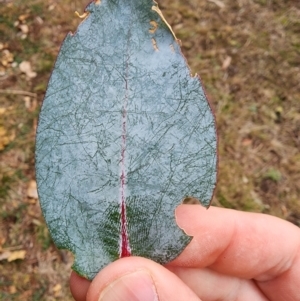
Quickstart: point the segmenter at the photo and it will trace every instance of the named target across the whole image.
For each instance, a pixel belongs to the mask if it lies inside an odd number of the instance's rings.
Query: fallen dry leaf
[[[61,293],[62,288],[61,284],[56,284],[53,288],[53,292],[55,297],[58,297]]]
[[[33,98],[29,96],[26,96],[22,99],[24,100],[25,108],[30,112],[34,112],[32,111],[36,110],[38,103],[37,104],[37,99],[35,98]],[[0,114],[1,116],[1,112]]]
[[[6,67],[13,62],[14,58],[13,54],[7,49],[4,49],[1,53],[1,59],[0,57],[1,63],[4,67]]]
[[[242,180],[244,184],[248,184],[249,183],[249,179],[245,176],[244,177],[243,175]]]
[[[9,290],[10,294],[15,294],[17,291],[16,287],[14,285],[10,285],[12,286],[9,286]]]
[[[37,73],[33,71],[32,70],[31,63],[28,61],[24,61],[20,63],[19,68],[22,73],[25,73],[28,78],[35,78],[37,75]]]
[[[56,5],[55,4],[51,4],[50,6],[49,4],[48,10],[51,11],[55,9]]]
[[[36,20],[39,25],[41,25],[45,22],[43,20],[40,16],[37,16],[35,20]]]
[[[27,35],[29,31],[29,28],[27,24],[21,24],[19,27],[22,32],[22,33]]]
[[[23,22],[31,15],[27,14],[23,14],[18,17],[19,21]]]
[[[0,151],[4,149],[10,142],[11,141],[5,128],[1,126],[0,127]]]
[[[228,69],[229,65],[230,66],[232,59],[232,57],[228,56],[227,56],[223,62],[222,66],[222,70],[224,70]]]
[[[14,131],[9,134],[6,129],[2,126],[0,126],[0,151],[4,149],[9,143],[15,139],[15,135],[16,136]]]
[[[32,180],[29,183],[27,190],[27,196],[30,198],[34,199],[38,199],[37,186],[36,181]]]
[[[8,262],[13,262],[11,261],[20,260],[18,259],[22,260],[24,259],[26,255],[26,251],[24,250],[20,250],[16,251],[10,252],[10,254],[8,258],[7,259]]]
[[[7,251],[0,254],[0,261],[7,260],[9,257],[11,253],[12,252]]]
[[[55,294],[60,293],[62,288],[61,284],[57,284],[52,288],[54,289],[52,289]]]
[[[25,96],[24,99],[24,101],[26,109],[30,109],[31,105],[31,98],[29,96]]]
[[[225,5],[222,1],[218,0],[208,0],[208,1],[213,3],[219,7],[222,8],[226,7],[225,6]]]

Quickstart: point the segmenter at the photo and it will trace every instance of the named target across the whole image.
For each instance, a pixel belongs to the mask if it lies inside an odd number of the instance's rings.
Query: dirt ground
[[[199,74],[210,98],[216,115],[219,137],[219,179],[213,205],[243,210],[267,213],[286,219],[300,226],[300,4],[298,0],[162,0],[158,3],[182,44],[182,49],[191,67],[192,72]],[[68,287],[68,279],[73,256],[65,251],[57,250],[51,240],[40,211],[36,188],[34,166],[34,141],[38,115],[50,74],[61,43],[69,31],[74,32],[81,21],[73,12],[82,12],[88,1],[80,0],[28,0],[24,1],[0,0],[0,300],[72,300]]]

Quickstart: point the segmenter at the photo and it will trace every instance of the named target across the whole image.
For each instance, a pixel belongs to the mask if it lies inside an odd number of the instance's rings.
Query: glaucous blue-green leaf
[[[75,256],[74,269],[80,274],[90,279],[103,267],[120,257],[134,255],[147,257],[163,264],[178,256],[191,239],[176,224],[174,210],[186,196],[193,196],[199,199],[204,206],[209,206],[216,180],[217,148],[215,121],[198,76],[192,76],[171,29],[164,19],[155,2],[148,0],[97,0],[87,6],[89,15],[82,23],[74,35],[69,34],[63,43],[51,77],[39,119],[36,147],[36,164],[38,188],[42,209],[53,239],[58,247],[71,250]]]

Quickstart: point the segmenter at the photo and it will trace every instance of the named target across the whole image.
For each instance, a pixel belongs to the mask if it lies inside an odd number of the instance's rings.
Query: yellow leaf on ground
[[[61,284],[56,284],[53,288],[53,292],[55,297],[58,297],[60,295],[62,288]]]
[[[7,259],[8,262],[11,262],[19,259],[22,260],[24,259],[26,255],[26,251],[24,250],[20,250],[12,252],[11,252],[8,258]]]
[[[62,288],[61,284],[57,284],[53,287],[53,291],[56,292],[60,291]]]

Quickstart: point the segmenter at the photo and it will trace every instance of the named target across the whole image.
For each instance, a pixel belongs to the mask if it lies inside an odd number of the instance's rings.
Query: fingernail
[[[158,298],[154,284],[150,274],[144,271],[138,271],[133,273],[125,275],[120,278],[116,280],[107,287],[103,291],[100,296],[99,301],[158,301]]]

